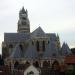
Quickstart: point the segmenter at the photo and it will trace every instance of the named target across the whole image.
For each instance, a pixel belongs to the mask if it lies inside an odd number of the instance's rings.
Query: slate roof
[[[72,53],[67,44],[65,43],[64,42],[61,49],[62,55],[68,55],[72,54]]]
[[[56,34],[54,33],[46,33],[46,36],[49,37],[50,42],[51,41],[56,41],[57,37],[56,39]]]
[[[25,54],[24,55],[25,58],[33,58],[33,59],[38,57],[38,53],[36,49],[36,46],[31,44],[31,42],[26,50]]]
[[[30,34],[24,33],[5,33],[4,37],[4,41],[7,42],[18,42],[22,41],[20,42],[25,41],[31,39],[32,36],[32,38],[37,37],[49,37],[49,41],[50,41],[47,45],[46,43],[45,51],[43,53],[43,58],[58,57],[60,56],[59,49],[56,48],[55,40],[56,41],[57,41],[57,37],[55,33],[46,33],[40,28],[42,27],[38,27],[36,30],[31,33],[31,37]],[[35,59],[39,57],[38,52],[37,52],[35,44],[32,44],[30,40],[28,47],[24,50],[22,51],[18,43],[17,45],[16,45],[10,57],[11,58],[22,58]],[[71,52],[67,44],[64,43],[60,51],[61,51],[62,55],[71,54]]]
[[[36,49],[36,46],[34,45],[30,42],[30,43],[26,50],[24,51],[26,52],[22,52],[21,48],[20,48],[19,44],[16,45],[10,57],[11,58],[15,59],[18,58],[22,58],[35,59],[39,57],[38,53]],[[54,43],[53,42],[49,42],[51,43],[47,44],[45,48],[46,48],[44,53],[43,54],[43,58],[46,58],[55,57],[53,58],[58,57],[60,56],[59,49],[56,48]],[[71,52],[67,44],[64,43],[61,49],[62,53],[62,55],[70,55],[71,53]]]
[[[7,42],[19,42],[22,41],[20,42],[30,39],[30,34],[26,33],[5,33],[4,36],[4,41]]]
[[[43,31],[41,27],[38,27],[37,29],[32,32],[31,36],[34,37],[46,37],[46,35],[44,31]]]
[[[23,57],[21,48],[20,47],[18,43],[13,50],[12,54],[11,54],[10,58],[16,59],[19,58],[19,59]]]
[[[46,47],[46,49],[43,56],[45,58],[46,57],[47,58],[54,57],[58,57],[59,56],[59,52],[57,48],[55,47],[54,43],[52,43],[50,42]]]

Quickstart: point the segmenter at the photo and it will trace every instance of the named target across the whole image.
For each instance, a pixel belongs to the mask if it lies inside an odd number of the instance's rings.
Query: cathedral
[[[29,64],[33,65],[32,64],[37,67],[43,67],[47,66],[48,67],[53,67],[51,66],[55,63],[60,64],[58,65],[64,64],[64,57],[68,55],[71,55],[72,54],[69,47],[68,47],[67,43],[63,43],[62,47],[60,44],[60,39],[58,34],[54,33],[45,33],[41,27],[39,27],[32,32],[30,32],[30,22],[28,16],[28,11],[24,9],[24,6],[19,12],[19,18],[17,28],[17,33],[4,33],[4,41],[2,43],[2,56],[5,60],[5,64],[8,64],[8,66],[11,62],[11,64],[15,64],[17,62],[20,64]]]

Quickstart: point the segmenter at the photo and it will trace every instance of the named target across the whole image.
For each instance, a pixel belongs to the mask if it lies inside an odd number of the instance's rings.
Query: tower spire
[[[24,7],[25,6],[23,6],[19,13],[19,17],[18,26],[18,32],[27,33],[31,32],[30,31],[30,23],[28,17],[28,13],[27,8],[25,11]]]

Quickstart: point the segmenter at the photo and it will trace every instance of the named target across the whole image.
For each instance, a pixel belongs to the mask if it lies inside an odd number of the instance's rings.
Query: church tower
[[[27,10],[24,9],[24,7],[20,10],[19,15],[18,27],[18,31],[17,29],[18,33],[30,33],[30,23],[28,18],[28,14]]]

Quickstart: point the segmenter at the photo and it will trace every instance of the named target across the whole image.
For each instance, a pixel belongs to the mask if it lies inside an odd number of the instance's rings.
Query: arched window
[[[19,66],[19,62],[17,60],[14,65],[14,68],[17,69],[18,69]]]
[[[43,41],[42,44],[43,51],[45,51],[45,41]]]
[[[59,62],[56,60],[55,60],[52,65],[52,69],[55,70],[60,70]]]
[[[21,50],[23,50],[23,46],[20,44],[19,46]]]
[[[43,67],[47,67],[46,68],[50,67],[50,64],[48,60],[48,62],[46,61],[43,62]]]
[[[37,40],[36,45],[37,51],[39,51],[39,42]]]

